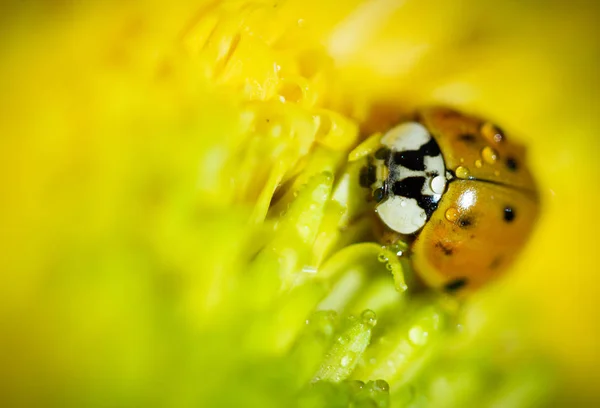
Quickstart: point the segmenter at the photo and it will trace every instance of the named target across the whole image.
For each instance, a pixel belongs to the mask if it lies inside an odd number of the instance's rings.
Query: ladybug
[[[507,139],[503,131],[491,122],[447,108],[433,107],[418,111],[413,120],[401,123],[388,131],[373,144],[359,173],[360,186],[370,189],[369,195],[384,231],[382,241],[389,240],[390,236],[410,243],[410,262],[417,275],[426,285],[450,293],[466,293],[478,288],[495,278],[511,264],[531,233],[539,212],[539,194],[533,177],[526,164],[524,147]]]

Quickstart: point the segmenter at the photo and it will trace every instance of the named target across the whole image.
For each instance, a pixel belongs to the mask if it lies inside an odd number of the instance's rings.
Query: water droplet
[[[483,165],[482,161],[478,159],[478,160],[475,161],[475,165],[477,168],[481,168]]]
[[[393,265],[391,263],[387,263],[386,265],[386,269],[389,271],[393,271]]]
[[[335,178],[334,174],[330,171],[324,171],[322,174],[325,178],[327,181],[331,181]],[[327,191],[327,189],[323,189],[326,191]]]
[[[496,143],[501,143],[504,139],[504,133],[500,128],[489,122],[483,124],[481,128],[481,134],[485,137],[490,141]]]
[[[388,250],[396,254],[397,257],[403,256],[405,248],[399,244],[397,243],[388,247]]]
[[[487,146],[482,149],[481,154],[484,161],[489,164],[494,164],[498,159],[498,153],[492,148],[488,146]]]
[[[428,339],[428,332],[423,329],[422,327],[418,326],[413,326],[409,331],[408,335],[409,339],[414,345],[421,346],[426,344]]]
[[[373,327],[377,324],[377,320],[376,313],[369,309],[367,309],[362,312],[361,317],[363,323],[371,327]]]
[[[455,173],[458,178],[463,179],[468,179],[470,175],[470,174],[469,170],[465,167],[464,166],[460,166],[456,168]]]
[[[460,162],[463,163],[465,162],[465,159],[464,158],[460,158]]]
[[[432,190],[435,194],[441,194],[444,192],[446,181],[445,177],[441,175],[438,175],[431,180],[430,186]]]
[[[340,362],[340,363],[342,367],[347,367],[350,363],[350,357],[347,355],[343,357],[342,358]]]
[[[347,383],[353,392],[355,393],[359,392],[364,388],[365,384],[363,381],[357,380],[349,380],[351,381],[347,381]]]
[[[344,335],[340,336],[339,336],[337,340],[339,344],[343,345],[347,343],[349,340],[348,336]]]
[[[446,219],[451,222],[455,222],[459,217],[459,213],[457,209],[452,207],[451,207],[446,210],[445,215]]]
[[[387,382],[381,379],[379,379],[374,381],[373,388],[375,391],[388,392],[389,390],[389,386]]]
[[[388,260],[388,259],[387,255],[383,252],[382,252],[378,254],[378,261],[381,262],[387,262]]]

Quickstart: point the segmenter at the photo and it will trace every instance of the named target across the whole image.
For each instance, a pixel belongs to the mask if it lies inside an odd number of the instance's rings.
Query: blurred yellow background
[[[257,165],[243,173],[227,153],[247,146],[245,103],[276,103],[279,93],[291,100],[300,91],[305,109],[328,109],[349,116],[365,131],[379,130],[396,115],[430,103],[449,103],[490,118],[528,146],[530,161],[542,190],[544,213],[529,247],[508,277],[473,302],[493,305],[488,320],[526,309],[532,338],[540,349],[553,355],[565,375],[560,385],[571,403],[585,404],[599,397],[597,387],[600,376],[600,270],[598,266],[599,130],[600,7],[594,1],[447,1],[421,0],[220,2],[199,0],[195,2],[14,2],[3,5],[0,56],[0,265],[3,275],[0,296],[0,375],[6,397],[33,403],[39,395],[59,397],[68,389],[100,395],[107,383],[119,402],[150,400],[158,383],[185,399],[177,379],[197,372],[166,372],[164,359],[186,359],[168,350],[196,340],[197,333],[218,328],[228,314],[225,270],[244,268],[232,239],[245,239],[244,221],[260,194],[266,171]],[[292,89],[286,89],[286,78],[293,78]],[[303,77],[308,86],[294,89]],[[235,42],[236,55],[227,54]]]

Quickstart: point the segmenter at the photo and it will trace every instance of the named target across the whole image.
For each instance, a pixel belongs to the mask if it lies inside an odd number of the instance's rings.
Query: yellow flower
[[[29,2],[6,6],[0,52],[0,263],[4,278],[0,290],[2,405],[261,406],[477,406],[585,405],[600,397],[594,383],[600,374],[597,261],[598,139],[598,7],[592,2],[502,2],[414,0],[325,1],[203,1],[191,2]],[[529,159],[540,184],[544,207],[542,219],[523,255],[507,277],[474,296],[460,312],[446,299],[406,296],[402,262],[373,243],[359,243],[370,223],[351,219],[365,209],[361,194],[349,184],[348,155],[364,136],[386,129],[397,117],[432,102],[450,104],[494,119],[529,146]]]

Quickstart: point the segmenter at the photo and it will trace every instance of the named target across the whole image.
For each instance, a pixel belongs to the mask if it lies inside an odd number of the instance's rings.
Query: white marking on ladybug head
[[[424,209],[419,206],[416,200],[399,196],[391,196],[376,207],[376,211],[381,219],[387,226],[393,230],[403,234],[411,234],[416,232],[424,226],[427,220],[427,216]]]
[[[406,122],[392,128],[382,137],[381,142],[382,144],[395,151],[404,151],[417,150],[422,146],[431,140],[432,137],[424,126],[416,122]]]
[[[426,172],[434,172],[438,175],[445,174],[446,169],[444,161],[442,155],[438,155],[434,156],[424,156],[424,163]]]

